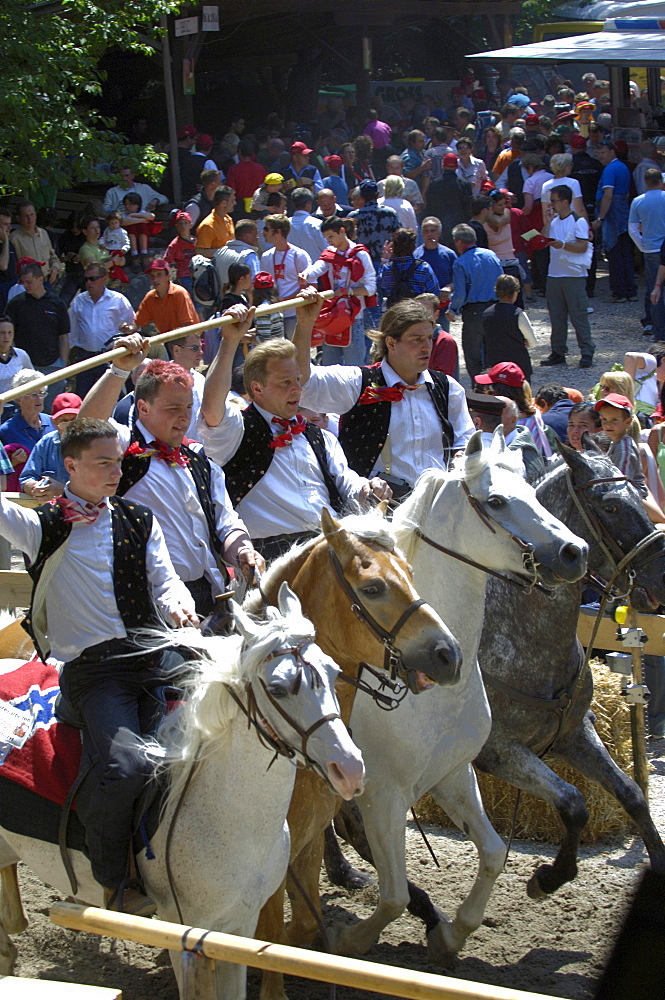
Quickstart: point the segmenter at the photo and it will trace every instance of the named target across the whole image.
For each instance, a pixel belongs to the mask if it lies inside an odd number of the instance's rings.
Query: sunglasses
[[[85,278],[85,282],[93,282],[99,280],[100,280],[106,276],[104,275],[96,275],[94,276],[86,276]]]
[[[184,346],[180,348],[183,350],[188,350],[194,352],[202,352],[204,348],[204,344],[203,343],[196,345]]]

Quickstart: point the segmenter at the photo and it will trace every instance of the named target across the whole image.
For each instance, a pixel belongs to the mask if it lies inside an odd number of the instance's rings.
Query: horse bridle
[[[261,712],[251,683],[248,687],[246,705],[231,685],[225,685],[229,693],[248,720],[248,728],[253,726],[262,745],[274,752],[275,756],[271,762],[270,767],[278,755],[293,761],[298,756],[302,757],[304,767],[317,771],[327,783],[328,777],[320,764],[308,755],[307,748],[310,737],[325,723],[341,719],[339,712],[329,713],[321,717],[306,730],[279,703],[261,677],[260,684],[270,704],[295,732],[300,740],[300,748],[295,748],[287,743],[274,731]],[[320,687],[322,683],[315,667],[303,656],[303,649],[314,640],[308,639],[298,645],[273,651],[263,659],[262,666],[274,659],[293,655],[298,670],[292,693],[297,694],[300,688],[305,670],[309,672],[313,688]]]
[[[463,563],[501,580],[519,589],[528,594],[537,589],[549,594],[551,590],[538,581],[538,569],[534,554],[534,546],[512,533],[493,518],[481,501],[472,495],[466,483],[461,480],[461,486],[469,503],[484,525],[494,534],[500,532],[507,536],[521,551],[525,577],[516,576],[491,569],[472,559],[442,545],[427,535],[418,527],[413,527],[414,535],[436,550]]]
[[[592,537],[613,570],[608,581],[601,580],[593,575],[587,573],[587,578],[594,587],[611,599],[623,599],[629,595],[635,578],[635,571],[631,565],[642,552],[662,537],[661,533],[654,530],[643,538],[626,554],[590,506],[586,492],[592,486],[604,483],[632,482],[630,477],[624,476],[593,478],[578,486],[574,485],[570,469],[566,468],[565,479],[571,499],[591,533]],[[617,582],[625,570],[627,570],[627,589],[620,591],[617,587]],[[656,557],[659,553],[653,552],[643,561],[642,565]]]
[[[417,609],[428,603],[420,598],[412,602],[401,615],[391,629],[387,630],[372,616],[346,578],[336,552],[329,546],[328,551],[337,579],[342,589],[351,601],[351,609],[356,618],[368,627],[377,640],[384,646],[384,671],[390,676],[390,681],[395,682],[398,675],[405,681],[408,689],[414,693],[418,692],[414,669],[405,666],[402,650],[395,644],[398,634]],[[374,689],[360,680],[351,679],[342,673],[341,678],[375,697]],[[362,669],[367,669],[375,676],[381,677],[366,664],[361,664]],[[389,699],[392,703],[396,699]]]

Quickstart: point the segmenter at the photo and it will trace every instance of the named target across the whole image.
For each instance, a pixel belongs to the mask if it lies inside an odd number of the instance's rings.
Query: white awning
[[[555,8],[552,13],[564,20],[580,20],[603,21],[609,18],[624,17],[665,17],[665,2],[661,0],[638,0],[632,3],[612,2],[608,0],[600,0],[591,4],[579,3],[566,3]]]
[[[607,21],[603,31],[573,36],[467,55],[467,59],[483,60],[491,63],[502,62],[522,63],[535,62],[554,64],[569,62],[600,63],[610,66],[665,66],[665,19],[661,21],[642,18],[638,22],[642,30],[627,30],[631,20]],[[638,28],[637,22],[630,28]]]

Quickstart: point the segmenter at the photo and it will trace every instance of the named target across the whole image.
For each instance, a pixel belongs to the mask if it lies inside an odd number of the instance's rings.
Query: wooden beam
[[[0,570],[0,607],[7,608],[28,608],[30,604],[32,588],[32,581],[28,573],[24,571]]]
[[[644,648],[645,653],[657,656],[665,656],[665,642],[663,637],[665,630],[665,615],[639,614],[636,617],[638,625],[649,639]],[[616,639],[618,625],[610,618],[605,616],[600,625],[594,646],[599,649],[621,652],[628,652],[625,646]],[[593,626],[595,622],[595,612],[589,613],[581,610],[578,621],[578,637],[582,645],[586,647],[590,639]]]
[[[126,915],[112,911],[58,901],[51,907],[50,916],[53,923],[64,927],[177,951],[198,947],[203,955],[209,958],[346,986],[413,1000],[548,1000],[543,995],[487,985],[365,961],[310,951],[203,929]]]

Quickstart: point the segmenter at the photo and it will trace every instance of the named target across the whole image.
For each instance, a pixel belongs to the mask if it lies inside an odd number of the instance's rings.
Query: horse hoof
[[[334,925],[327,928],[328,943],[332,954],[340,955],[348,957],[357,957],[365,954],[371,946],[371,942],[365,947],[357,941],[354,932],[356,925],[351,926],[345,925]]]
[[[438,965],[447,967],[451,965],[459,950],[459,946],[455,939],[454,923],[449,916],[439,909],[435,908],[439,921],[427,934],[427,946],[428,956],[431,962]]]
[[[14,973],[18,952],[16,947],[8,937],[0,950],[0,975],[5,976],[10,976]]]
[[[535,872],[528,881],[527,886],[527,895],[534,900],[539,900],[546,896],[547,894],[541,886],[538,877],[538,872]]]
[[[376,879],[371,875],[349,865],[348,868],[339,869],[333,873],[328,872],[328,877],[332,883],[342,888],[349,890],[355,890],[367,887],[376,884]]]

